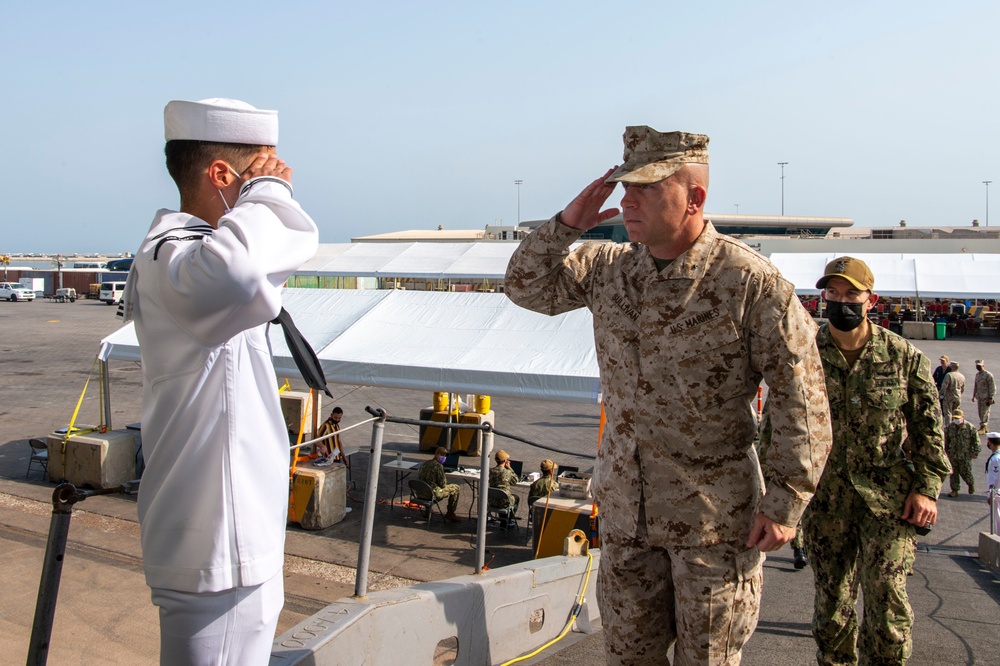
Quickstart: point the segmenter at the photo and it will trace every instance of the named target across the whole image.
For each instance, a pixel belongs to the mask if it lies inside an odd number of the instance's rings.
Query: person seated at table
[[[520,498],[512,492],[511,488],[518,483],[520,479],[517,474],[511,469],[509,461],[510,457],[504,450],[499,450],[495,455],[496,466],[491,469],[489,475],[489,487],[503,490],[509,496],[513,510],[513,514],[516,515]],[[494,501],[490,501],[490,506],[497,507],[498,505]]]
[[[541,477],[533,482],[530,487],[528,495],[529,499],[529,508],[537,499],[546,497],[554,491],[558,490],[557,473],[557,465],[552,461],[547,459],[540,462]]]
[[[447,450],[439,446],[435,451],[435,457],[421,464],[418,471],[418,478],[430,486],[436,498],[448,497],[447,511],[445,518],[453,523],[461,520],[455,513],[459,501],[460,489],[457,484],[448,484],[443,464],[447,456]]]

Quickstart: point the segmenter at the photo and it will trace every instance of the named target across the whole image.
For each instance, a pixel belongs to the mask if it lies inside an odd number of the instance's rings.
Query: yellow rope
[[[302,444],[309,409],[303,409],[296,445],[292,452],[292,461],[290,466],[289,483],[289,506],[290,512],[294,519],[298,520],[302,518],[297,515],[295,508],[294,493],[294,477],[297,470],[299,458],[299,450],[298,446]],[[314,399],[315,391],[311,388],[309,396],[310,401],[308,404],[315,408],[315,403]]]
[[[68,440],[74,435],[90,433],[95,431],[95,429],[76,429],[75,424],[88,388],[94,369],[98,362],[98,358],[96,355],[95,358],[80,396],[77,402],[68,426],[62,440],[60,449],[61,455],[61,479],[65,479],[66,465],[66,448]],[[103,413],[101,419],[101,425],[103,425]]]

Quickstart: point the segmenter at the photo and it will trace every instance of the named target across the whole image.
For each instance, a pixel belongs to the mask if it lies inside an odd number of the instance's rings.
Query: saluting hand
[[[595,180],[584,189],[561,213],[560,219],[563,225],[583,231],[588,230],[613,217],[621,211],[617,208],[612,208],[601,211],[601,208],[614,190],[615,183],[606,185],[605,181],[615,169],[611,168],[603,176]]]
[[[273,154],[261,153],[247,169],[243,175],[244,181],[261,176],[271,176],[279,178],[290,184],[292,183],[292,169],[284,161]]]

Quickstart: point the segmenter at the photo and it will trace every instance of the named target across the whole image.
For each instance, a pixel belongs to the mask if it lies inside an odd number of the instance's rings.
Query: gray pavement
[[[0,663],[24,663],[49,518],[53,485],[36,473],[25,480],[29,439],[67,424],[94,360],[100,338],[118,328],[113,308],[90,301],[64,304],[0,302],[0,397],[0,555],[7,563],[0,572]],[[112,496],[87,499],[74,514],[51,648],[52,664],[156,664],[158,635],[156,615],[142,577],[134,499]],[[996,663],[1000,648],[998,579],[975,562],[978,534],[987,519],[983,497],[942,498],[939,525],[922,541],[909,591],[917,617],[912,664]],[[470,573],[474,565],[474,522],[433,525],[429,531],[412,510],[388,504],[393,478],[386,472],[380,478],[370,590]],[[284,630],[335,599],[351,594],[368,455],[352,455],[354,487],[347,504],[355,509],[342,523],[315,533],[290,526],[286,543],[286,607],[278,630]],[[543,457],[589,469],[596,442],[598,407],[590,405],[493,398],[498,429],[566,452],[556,453],[511,440],[497,442],[532,470]],[[764,601],[759,628],[744,654],[747,664],[814,664],[809,625],[811,606],[811,570],[794,571],[788,549],[773,554],[766,563]],[[334,385],[335,403],[344,407],[346,424],[364,419],[364,406],[380,406],[391,414],[412,418],[432,401],[429,393]],[[140,419],[141,381],[137,364],[111,363],[113,420],[117,428]],[[914,342],[935,360],[942,352],[961,362],[971,384],[974,358],[985,358],[991,368],[1000,370],[1000,347],[996,338]],[[529,663],[562,664],[604,661],[599,635],[566,639],[571,646]],[[524,538],[490,533],[488,546],[493,567],[531,559]],[[420,459],[415,428],[389,425],[385,436],[386,462],[399,450],[412,459]],[[80,413],[82,423],[98,418],[98,389],[93,381]],[[363,428],[345,435],[347,447],[366,448],[371,432]],[[466,511],[471,498],[466,491],[459,510]],[[965,410],[976,413],[967,395]]]

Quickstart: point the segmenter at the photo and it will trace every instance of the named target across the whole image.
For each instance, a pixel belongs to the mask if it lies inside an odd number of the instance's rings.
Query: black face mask
[[[848,332],[854,330],[864,322],[865,318],[863,311],[863,307],[864,303],[852,303],[827,300],[827,315],[831,325],[835,328],[843,332]]]

